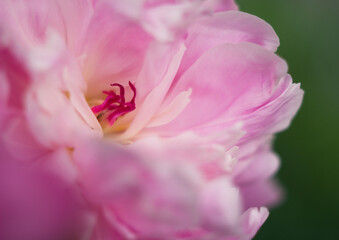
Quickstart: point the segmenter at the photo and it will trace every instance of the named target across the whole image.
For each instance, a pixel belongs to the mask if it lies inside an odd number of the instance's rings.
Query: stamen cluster
[[[130,82],[129,83],[130,88],[133,92],[133,96],[130,102],[126,102],[125,97],[125,91],[124,87],[120,84],[116,83],[110,85],[119,87],[119,94],[117,94],[113,91],[103,91],[103,93],[107,95],[107,96],[102,104],[94,106],[91,109],[95,115],[96,113],[98,118],[102,117],[103,115],[107,115],[107,121],[108,119],[110,125],[112,126],[118,118],[136,109],[135,105],[136,91],[136,90],[135,86]]]

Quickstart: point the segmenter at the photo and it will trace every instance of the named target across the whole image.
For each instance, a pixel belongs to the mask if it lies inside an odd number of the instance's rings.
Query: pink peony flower
[[[279,159],[271,150],[273,135],[287,127],[300,106],[303,94],[298,84],[293,84],[285,62],[274,54],[280,42],[270,25],[256,17],[239,11],[232,0],[179,1],[165,0],[74,0],[70,1],[52,0],[43,1],[1,0],[0,5],[0,155],[1,174],[0,195],[9,197],[0,199],[0,222],[0,237],[24,240],[52,238],[102,240],[115,239],[158,240],[191,239],[236,240],[251,239],[267,218],[267,208],[278,202],[281,195],[279,188],[272,178],[279,166]],[[24,219],[34,218],[38,218],[31,224]],[[8,204],[10,211],[2,215]]]

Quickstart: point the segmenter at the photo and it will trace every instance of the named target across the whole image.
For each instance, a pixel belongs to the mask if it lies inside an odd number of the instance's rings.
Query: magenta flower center
[[[135,86],[130,82],[129,81],[129,85],[132,91],[133,91],[133,95],[132,99],[128,102],[126,102],[125,97],[125,90],[123,86],[117,83],[111,84],[111,86],[115,86],[119,88],[119,94],[111,90],[112,91],[103,91],[103,93],[107,95],[107,96],[101,105],[97,105],[91,108],[91,109],[95,115],[96,113],[98,118],[103,116],[104,115],[106,116],[109,123],[112,126],[117,119],[122,116],[132,111],[136,108],[135,104],[136,90]]]

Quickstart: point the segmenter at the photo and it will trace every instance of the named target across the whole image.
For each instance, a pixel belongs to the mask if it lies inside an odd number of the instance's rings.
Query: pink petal
[[[145,30],[155,37],[158,41],[167,42],[174,41],[184,36],[185,36],[187,28],[193,22],[203,16],[209,15],[215,11],[223,11],[238,10],[237,6],[233,0],[208,0],[204,1],[188,0],[179,1],[167,0],[145,0],[140,12],[140,21]],[[138,1],[139,5],[142,1]],[[131,4],[135,6],[137,4]],[[131,8],[134,10],[137,8]]]
[[[290,75],[286,75],[281,81],[275,92],[269,100],[264,104],[256,108],[250,110],[246,113],[241,116],[241,120],[245,123],[244,129],[247,131],[247,135],[241,141],[246,141],[250,139],[254,139],[261,135],[267,135],[275,133],[281,131],[285,129],[289,126],[292,119],[299,109],[301,105],[303,97],[304,92],[300,88],[300,84],[293,84],[292,80]]]
[[[50,74],[44,81],[33,85],[28,93],[27,92],[25,107],[25,114],[31,130],[38,142],[44,146],[53,149],[60,146],[72,148],[78,141],[84,137],[100,137],[102,133],[95,129],[91,128],[83,119],[66,95],[58,88],[58,82],[51,81],[54,75]]]
[[[82,69],[84,69],[83,74],[88,83],[88,87],[87,98],[100,96],[103,90],[107,90],[110,84],[117,83],[128,86],[128,81],[134,83],[142,66],[144,57],[151,39],[151,38],[141,27],[138,23],[118,13],[107,1],[96,3],[95,12],[88,29],[84,45],[84,51],[83,55],[84,59]]]
[[[50,150],[45,147],[38,142],[37,141],[31,131],[24,117],[16,117],[12,116],[10,120],[7,123],[2,133],[3,143],[4,146],[14,159],[25,161],[29,161],[36,160],[45,155],[49,153]]]
[[[116,226],[111,226],[122,231],[130,230],[128,232],[144,236],[156,236],[160,234],[165,236],[177,229],[185,228],[185,226],[197,223],[198,191],[200,187],[200,179],[196,177],[196,173],[187,165],[169,161],[161,158],[156,155],[148,155],[148,159],[143,159],[139,152],[131,151],[127,152],[117,145],[116,146],[111,143],[99,142],[92,142],[90,145],[86,144],[75,149],[75,160],[80,172],[80,180],[86,195],[91,201],[105,207],[105,214],[117,219]],[[151,145],[142,145],[145,151],[151,152]],[[124,230],[121,229],[121,224],[125,226]],[[160,155],[164,157],[167,155]]]
[[[241,159],[238,164],[237,164],[233,173],[235,180],[238,184],[254,182],[256,181],[270,178],[274,174],[275,174],[281,164],[277,155],[271,152],[270,146],[266,146],[260,148],[254,153],[246,159]],[[245,163],[247,165],[243,167],[238,166]],[[236,168],[241,168],[240,171]]]
[[[15,46],[9,45],[0,42],[0,64],[1,86],[1,91],[5,91],[2,96],[6,102],[6,104],[9,108],[13,108],[17,110],[22,109],[23,101],[22,97],[25,93],[32,79],[26,66],[23,60],[17,56]]]
[[[147,2],[141,18],[141,23],[145,30],[154,36],[154,38],[161,42],[169,42],[174,41],[181,37],[185,32],[187,27],[199,14],[199,1],[194,1],[184,0],[182,1],[151,1],[151,4],[147,4]]]
[[[186,107],[189,104],[190,100],[191,91],[189,90],[181,93],[176,96],[173,100],[173,101],[168,104],[164,104],[159,108],[161,109],[159,112],[151,121],[147,126],[148,128],[151,127],[155,127],[167,124],[168,123],[175,119]]]
[[[160,74],[158,75],[159,72],[154,70],[152,64],[146,66],[145,75],[152,76],[155,80],[155,83],[160,83],[155,87],[154,87],[150,93],[146,96],[141,106],[137,106],[136,112],[136,116],[127,131],[120,136],[121,139],[127,139],[135,136],[143,127],[149,123],[152,118],[159,110],[159,108],[164,100],[173,80],[181,61],[185,49],[182,45],[178,47],[174,47],[173,51],[174,55],[170,54],[172,58],[168,59],[166,57],[164,62],[168,68],[164,69],[160,69]],[[141,82],[144,81],[148,78],[142,78]],[[170,60],[169,64],[168,64],[167,60]],[[163,73],[162,70],[166,70]],[[144,77],[144,75],[140,76]]]
[[[268,208],[262,207],[260,208],[252,208],[248,209],[245,213],[243,213],[241,217],[242,225],[242,232],[241,234],[237,236],[228,237],[224,240],[251,240],[266,220],[268,217],[269,213],[267,209]]]
[[[215,180],[208,183],[204,188],[202,199],[202,208],[204,216],[204,224],[208,230],[222,232],[225,234],[230,233],[236,233],[239,231],[238,227],[240,219],[240,214],[242,210],[241,202],[239,194],[237,189],[233,186],[231,184],[227,178],[220,178]]]
[[[278,204],[283,198],[283,192],[281,188],[275,181],[271,179],[265,180],[259,180],[242,184],[239,186],[241,194],[244,200],[244,206],[245,208],[265,206],[272,207]]]
[[[215,9],[216,12],[233,11],[238,10],[238,7],[234,0],[219,0],[218,2],[217,0],[217,5]],[[210,0],[212,1],[214,0]]]
[[[181,58],[175,57],[178,53],[179,50],[182,54],[186,50],[185,47],[177,43],[171,44],[152,43],[147,51],[143,64],[142,68],[137,78],[136,84],[135,86],[137,90],[137,102],[143,101],[147,94],[148,94],[156,87],[163,82],[164,78],[169,70],[170,66],[175,64],[180,66]],[[175,70],[172,74],[176,74]]]
[[[246,234],[248,238],[246,239],[252,239],[268,217],[269,213],[267,209],[268,208],[262,207],[260,208],[252,208],[247,210],[242,216],[243,222],[243,226]]]
[[[179,80],[177,84],[172,90],[172,94],[191,88],[192,89],[191,102],[178,118],[168,125],[163,127],[167,131],[175,132],[200,127],[204,124],[214,125],[220,122],[220,128],[237,119],[243,112],[261,105],[267,101],[274,92],[281,78],[286,74],[287,66],[285,62],[271,52],[251,43],[242,43],[238,44],[227,44],[221,45],[210,50],[200,57],[195,63]]]
[[[78,232],[82,220],[80,213],[81,203],[77,202],[78,198],[76,191],[66,184],[60,179],[42,168],[32,165],[28,166],[19,164],[0,150],[0,213],[0,239],[27,240],[47,239],[56,240],[63,239],[67,236],[77,240],[82,232]]]
[[[211,16],[200,18],[189,27],[188,32],[188,36],[185,42],[187,48],[179,73],[179,77],[205,52],[214,47],[226,43],[232,43],[249,42],[257,44],[271,51],[275,51],[279,45],[279,39],[271,26],[261,19],[249,14],[241,12],[223,12],[214,14]]]
[[[138,17],[140,17],[143,7],[144,3],[144,0],[127,0],[123,1],[107,0],[101,0],[101,2],[104,2],[105,1],[119,13],[128,17],[132,19],[138,19]]]
[[[4,27],[17,41],[21,41],[22,46],[30,46],[38,43],[43,40],[48,29],[56,30],[63,38],[67,45],[74,53],[78,53],[85,30],[92,13],[92,8],[90,3],[86,0],[65,1],[59,0],[49,0],[41,2],[37,0],[29,1],[17,1],[5,0],[0,2],[0,15],[1,21],[0,28]]]

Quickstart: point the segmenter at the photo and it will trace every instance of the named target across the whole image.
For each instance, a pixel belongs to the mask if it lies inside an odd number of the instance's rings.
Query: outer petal
[[[144,145],[152,146],[156,151],[149,152],[149,156],[153,153],[158,153],[152,158],[156,159],[160,159],[165,158],[162,156],[171,156],[172,160],[170,161],[182,161],[188,163],[198,169],[203,174],[205,179],[210,180],[229,175],[236,161],[237,147],[234,147],[234,143],[238,141],[244,134],[241,130],[239,126],[234,126],[232,127],[207,136],[199,135],[193,132],[186,132],[176,137],[163,139],[158,137],[146,137],[135,142],[133,145],[138,151],[142,152]]]
[[[17,46],[17,42],[8,42],[5,38],[0,40],[0,86],[1,90],[0,116],[1,146],[7,149],[12,158],[23,160],[34,160],[46,154],[48,150],[39,144],[35,139],[25,119],[24,114],[25,101],[24,98],[34,79],[22,55],[21,49]]]
[[[81,180],[86,195],[91,201],[104,207],[106,215],[112,217],[117,221],[111,226],[124,235],[135,234],[142,236],[156,236],[160,234],[163,236],[186,226],[197,224],[197,212],[199,181],[199,177],[186,165],[177,166],[166,161],[153,159],[152,155],[147,159],[140,158],[139,153],[127,152],[118,147],[110,143],[96,142],[92,142],[89,147],[86,143],[84,147],[76,148],[75,155],[75,161],[79,168]],[[145,149],[145,151],[150,151],[150,149]]]
[[[257,44],[269,50],[273,51],[277,50],[279,43],[279,39],[274,30],[267,22],[255,16],[243,12],[233,11],[225,12],[216,13],[211,16],[198,19],[196,22],[189,27],[188,36],[186,40],[186,44],[189,49],[197,55],[199,50],[200,51],[199,55],[214,46],[226,43],[230,43],[249,42]]]
[[[102,3],[104,1],[110,4],[116,11],[129,18],[138,21],[143,28],[158,41],[163,42],[175,41],[185,35],[187,27],[194,21],[202,16],[208,15],[216,11],[224,11],[237,10],[237,7],[233,0],[207,0],[203,1],[197,0],[183,0],[179,1],[173,0],[127,0],[123,1],[105,0],[101,0]]]
[[[28,161],[36,160],[41,157],[49,153],[50,150],[46,148],[37,141],[31,131],[28,124],[23,116],[10,116],[4,127],[2,131],[3,145],[8,151],[12,158],[17,160]]]
[[[82,218],[80,216],[80,202],[77,202],[77,191],[73,189],[59,178],[40,167],[34,166],[21,165],[4,152],[0,142],[0,224],[0,239],[22,240],[23,239],[27,240],[48,239],[55,240],[64,239],[69,237],[73,239],[80,239],[81,232],[80,230]]]
[[[270,135],[277,132],[284,130],[288,127],[293,117],[297,112],[301,105],[304,93],[302,89],[300,89],[300,84],[293,84],[292,79],[290,75],[286,75],[281,81],[275,92],[269,100],[264,104],[248,111],[247,113],[243,114],[240,118],[245,124],[244,129],[249,133],[241,140],[244,142],[250,139],[258,138],[259,135]]]
[[[257,44],[271,51],[275,51],[279,45],[279,40],[275,32],[271,26],[263,20],[255,16],[241,12],[232,11],[230,12],[226,12],[216,13],[211,16],[200,18],[191,25],[188,30],[188,35],[185,43],[187,47],[179,73],[179,77],[205,52],[214,47],[226,43],[232,43],[249,42]]]
[[[238,236],[235,236],[226,238],[226,240],[249,240],[253,238],[262,225],[266,220],[269,214],[267,208],[263,207],[259,208],[251,208],[246,211],[242,216],[242,235]]]
[[[92,0],[96,3],[94,4],[100,4],[100,2],[105,2],[115,9],[117,12],[122,14],[132,19],[136,19],[140,16],[144,2],[144,0],[127,0],[123,1],[107,0]]]
[[[173,41],[181,37],[185,32],[188,25],[196,18],[200,15],[200,1],[192,1],[188,0],[178,1],[156,1],[150,0],[152,1],[145,1],[145,6],[142,13],[141,20],[142,26],[159,41],[166,42]]]
[[[17,41],[21,41],[21,45],[24,46],[29,47],[42,41],[46,36],[47,29],[52,29],[62,36],[64,41],[67,45],[74,53],[78,52],[86,28],[92,12],[92,7],[90,2],[86,0],[64,1],[60,0],[56,0],[39,1],[35,0],[31,1],[19,0],[5,0],[0,2],[0,29],[10,33]]]
[[[227,112],[209,123],[202,128],[203,132],[216,131],[223,128],[228,125],[228,121],[239,121],[243,123],[243,128],[247,133],[240,141],[238,144],[242,147],[242,144],[251,145],[252,150],[259,146],[265,138],[270,138],[275,133],[286,129],[290,123],[293,117],[299,109],[302,102],[304,92],[300,88],[300,84],[293,84],[290,75],[287,75],[281,79],[276,87],[275,86],[274,92],[271,97],[262,104],[256,107],[247,109],[233,119],[229,119]],[[252,141],[258,142],[253,145]]]
[[[276,172],[279,166],[279,159],[270,149],[270,144],[263,147],[259,147],[257,151],[245,158],[240,158],[232,174],[237,186],[239,186],[244,201],[245,207],[250,207],[271,206],[275,205],[282,200],[282,191],[279,185],[274,183],[271,179],[272,175]]]
[[[4,40],[2,42],[0,38],[0,81],[2,94],[1,98],[3,104],[7,105],[7,109],[8,108],[19,110],[23,107],[23,101],[22,97],[26,91],[32,79],[27,68],[24,63],[23,59],[19,58],[16,53],[16,47]]]
[[[258,209],[257,208],[253,208],[249,209],[244,213],[242,217],[243,219],[243,226],[247,235],[248,239],[252,239],[256,233],[260,228],[262,225],[266,220],[269,214],[268,210],[264,207],[262,207]]]
[[[253,182],[258,180],[262,180],[270,178],[274,174],[275,174],[279,167],[280,163],[278,156],[272,152],[270,144],[259,147],[258,150],[246,158],[241,158],[238,162],[232,174],[237,184],[248,183]]]
[[[236,233],[240,231],[239,226],[240,218],[240,214],[242,210],[239,202],[241,201],[240,197],[236,188],[232,186],[227,178],[219,178],[219,179],[209,182],[204,189],[202,200],[202,206],[204,217],[204,224],[207,229],[214,231],[226,233]]]
[[[39,45],[24,49],[19,41],[9,42],[3,41],[0,48],[2,53],[0,58],[1,64],[0,71],[2,78],[3,90],[6,90],[6,115],[3,123],[8,126],[4,131],[6,135],[6,143],[12,150],[17,148],[21,151],[14,150],[13,153],[21,154],[25,158],[27,153],[33,160],[47,151],[41,145],[49,147],[56,146],[55,143],[65,146],[71,146],[70,137],[69,132],[73,132],[81,126],[88,129],[92,128],[100,131],[96,125],[97,121],[87,105],[87,109],[80,104],[74,93],[75,88],[79,94],[84,88],[84,83],[82,77],[76,74],[77,65],[67,52],[64,45],[58,40],[62,39],[55,33],[59,43],[61,43],[60,48],[53,48],[56,46],[43,43]],[[82,117],[87,120],[84,122],[90,126],[85,127]],[[15,127],[16,124],[20,124],[20,127]],[[78,133],[84,132],[82,128]],[[65,131],[68,125],[69,129]]]
[[[75,149],[75,162],[79,169],[80,182],[88,199],[93,203],[101,206],[101,210],[109,224],[115,232],[128,239],[134,236],[141,239],[180,239],[184,236],[197,236],[202,235],[211,236],[215,235],[226,236],[241,233],[241,201],[237,190],[227,176],[207,180],[199,166],[207,162],[209,157],[223,159],[222,151],[217,149],[213,150],[204,145],[195,137],[193,143],[191,136],[181,136],[177,138],[164,140],[153,138],[140,140],[129,146],[127,151],[111,143],[98,141],[87,143]]]
[[[158,40],[163,41],[172,41],[184,35],[188,26],[201,17],[219,11],[225,11],[236,10],[238,9],[233,0],[205,0],[207,1],[191,0],[176,1],[170,0],[145,0],[144,3],[141,16],[141,20],[143,27]]]
[[[266,206],[271,207],[277,205],[283,198],[283,192],[279,184],[274,181],[275,180],[269,179],[262,179],[264,180],[259,180],[252,182],[250,182],[239,185],[241,195],[244,200],[244,206],[245,208]]]
[[[265,103],[274,93],[281,78],[286,74],[287,66],[285,62],[271,52],[251,43],[241,43],[236,45],[230,44],[226,44],[213,48],[200,57],[196,62],[180,79],[177,84],[172,90],[172,94],[187,89],[192,88],[191,102],[183,112],[172,123],[162,129],[174,132],[200,127],[204,124],[210,124],[220,122],[227,126],[226,122],[235,122],[239,116],[249,110],[257,107]]]
[[[238,10],[238,7],[234,0],[219,0],[215,2],[217,2],[217,4],[215,10],[217,12],[231,11]],[[212,1],[214,0],[209,0]]]

